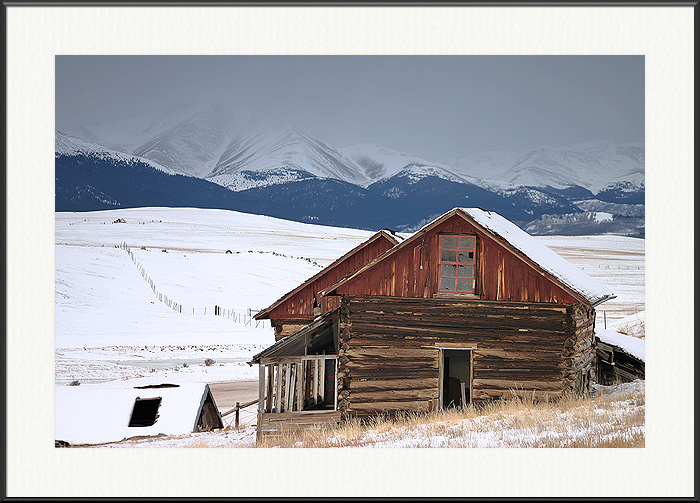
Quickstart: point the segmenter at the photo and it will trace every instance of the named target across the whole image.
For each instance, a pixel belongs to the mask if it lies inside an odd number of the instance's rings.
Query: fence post
[[[235,428],[238,429],[239,427],[239,417],[240,403],[238,402],[236,402],[235,419]]]

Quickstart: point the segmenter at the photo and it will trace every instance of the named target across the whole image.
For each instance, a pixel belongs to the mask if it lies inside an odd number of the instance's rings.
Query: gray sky
[[[598,140],[618,142],[644,142],[644,56],[56,56],[56,126],[59,130],[149,111],[175,104],[221,102],[243,116],[256,116],[295,127],[337,148],[366,142],[436,160],[489,150],[520,150]]]

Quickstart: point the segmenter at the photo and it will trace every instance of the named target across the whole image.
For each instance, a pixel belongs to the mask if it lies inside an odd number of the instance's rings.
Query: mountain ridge
[[[199,109],[193,105],[182,105],[168,108],[155,115],[146,114],[75,127],[65,132],[111,149],[149,159],[179,172],[207,179],[235,191],[300,179],[299,171],[318,178],[335,178],[365,188],[412,166],[418,171],[430,166],[431,175],[476,184],[492,190],[506,190],[521,186],[562,188],[580,186],[595,194],[623,181],[642,189],[644,181],[644,145],[639,143],[617,144],[603,140],[560,146],[545,146],[525,151],[486,151],[459,158],[433,161],[371,143],[364,143],[338,148],[313,137],[291,126],[252,119],[246,123],[224,106],[215,103]],[[250,173],[270,174],[270,180]]]
[[[494,151],[435,162],[368,142],[338,149],[291,126],[254,120],[246,122],[215,104],[201,109],[190,106],[174,107],[150,118],[147,114],[73,129],[82,139],[56,131],[56,207],[84,209],[100,206],[177,205],[183,201],[298,220],[370,229],[394,226],[399,230],[412,228],[430,214],[439,214],[445,206],[478,206],[497,212],[523,226],[540,218],[532,230],[553,233],[559,226],[568,232],[577,225],[620,233],[625,229],[643,236],[643,227],[644,181],[644,144],[617,144],[603,140],[558,147],[542,147],[523,152]],[[612,227],[606,219],[565,217],[589,211],[593,208],[611,208],[621,220]],[[150,197],[141,176],[170,188],[172,195],[160,189],[157,197]],[[106,172],[112,168],[133,181],[134,198],[120,180]],[[147,166],[170,176],[184,174],[185,178],[161,178],[148,171]],[[104,145],[90,139],[116,131]],[[128,144],[128,152],[108,147]],[[188,190],[199,195],[193,198],[186,195]],[[71,169],[85,177],[82,181]]]

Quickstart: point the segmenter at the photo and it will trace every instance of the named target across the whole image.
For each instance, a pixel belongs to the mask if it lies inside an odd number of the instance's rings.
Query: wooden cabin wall
[[[569,376],[581,369],[590,370],[590,362],[586,364],[591,350],[587,322],[574,305],[535,304],[446,299],[417,299],[393,297],[343,296],[340,318],[340,341],[338,378],[339,408],[345,417],[365,417],[385,411],[400,410],[422,411],[438,407],[440,384],[440,346],[452,348],[472,348],[472,399],[473,403],[510,396],[513,389],[530,394],[534,389],[536,398],[554,398],[575,385]]]
[[[481,300],[535,302],[550,302],[568,304],[576,303],[577,299],[567,292],[552,279],[518,257],[499,240],[484,234],[462,217],[456,215],[416,240],[413,246],[409,245],[383,261],[366,274],[338,289],[339,294],[433,298],[437,291],[438,275],[439,233],[477,234],[477,288],[476,293]]]
[[[578,393],[585,393],[590,392],[592,382],[596,382],[595,367],[595,360],[596,356],[594,327],[595,323],[595,309],[579,304],[570,309],[569,313],[574,327],[574,332],[564,342],[562,354],[565,358],[565,378],[568,382],[568,388]]]
[[[356,271],[381,254],[395,245],[385,237],[380,237],[359,250],[354,254],[332,268],[304,287],[291,298],[270,311],[268,318],[276,320],[313,320],[315,316],[313,310],[314,302],[317,292],[333,284]],[[323,315],[339,307],[339,299],[331,299],[319,302]]]

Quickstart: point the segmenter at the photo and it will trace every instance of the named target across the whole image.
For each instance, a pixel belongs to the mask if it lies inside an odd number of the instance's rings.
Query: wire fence
[[[129,255],[141,276],[146,282],[158,301],[174,311],[181,314],[186,314],[206,316],[215,316],[230,320],[233,322],[257,328],[271,328],[270,320],[255,320],[254,316],[258,311],[250,308],[242,309],[227,308],[219,305],[209,306],[202,306],[186,305],[176,300],[159,290],[153,279],[148,273],[145,267],[138,259],[126,242],[123,242],[115,247],[123,250]]]

